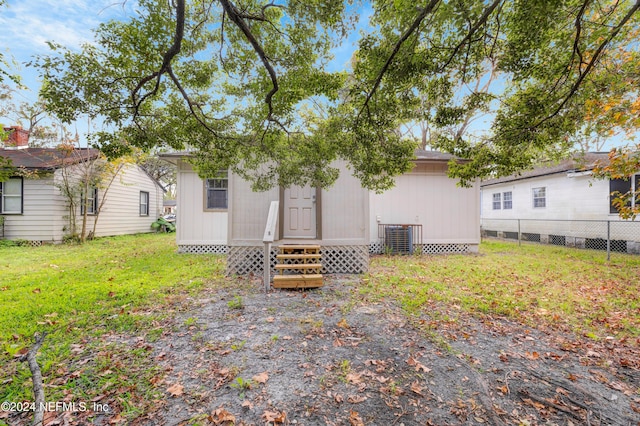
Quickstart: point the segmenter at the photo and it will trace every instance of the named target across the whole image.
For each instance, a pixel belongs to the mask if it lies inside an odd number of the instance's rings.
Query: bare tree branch
[[[28,353],[19,358],[19,362],[27,362],[32,375],[35,408],[34,417],[32,424],[34,426],[42,426],[44,419],[44,411],[45,399],[42,375],[41,371],[36,359],[36,355],[43,343],[47,333],[43,332],[42,334],[36,336],[34,345],[29,349]]]

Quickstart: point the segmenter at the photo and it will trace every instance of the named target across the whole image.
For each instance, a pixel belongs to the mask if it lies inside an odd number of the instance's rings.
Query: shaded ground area
[[[409,319],[396,305],[362,301],[357,291],[358,278],[329,278],[324,288],[311,291],[275,291],[265,294],[258,284],[228,294],[212,294],[175,320],[175,328],[153,344],[153,356],[167,373],[162,383],[157,384],[165,389],[166,398],[158,408],[136,423],[168,425],[212,424],[383,425],[442,425],[477,424],[640,425],[639,355],[635,348],[611,342],[587,343],[554,333],[528,329],[508,322],[486,318],[481,320],[463,315],[444,317],[437,307],[420,318]]]

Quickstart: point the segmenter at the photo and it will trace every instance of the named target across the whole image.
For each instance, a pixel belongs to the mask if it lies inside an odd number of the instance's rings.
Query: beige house
[[[322,273],[361,273],[367,271],[370,254],[392,251],[403,253],[460,253],[477,251],[480,240],[479,207],[479,188],[477,184],[470,188],[458,188],[455,181],[447,177],[447,163],[452,156],[436,152],[418,151],[413,171],[397,178],[395,187],[379,195],[362,187],[359,181],[351,175],[344,161],[335,164],[340,170],[340,177],[330,189],[306,187],[277,188],[258,193],[252,191],[249,183],[233,173],[226,173],[210,178],[201,179],[190,165],[188,152],[164,154],[163,158],[175,164],[178,168],[177,201],[181,208],[177,218],[177,242],[180,252],[199,253],[228,253],[228,272],[237,274],[260,273],[263,269],[263,239],[271,202],[279,201],[274,246],[271,255],[273,268],[279,245],[319,245],[322,259]]]
[[[4,238],[13,240],[20,239],[31,241],[35,244],[62,241],[69,232],[71,213],[68,200],[61,192],[64,173],[72,177],[81,173],[85,162],[93,161],[101,154],[95,149],[77,149],[70,155],[55,148],[27,148],[26,141],[18,145],[5,142],[5,148],[0,150],[0,156],[10,159],[17,170],[16,175],[0,183],[0,215],[4,220]],[[92,231],[94,222],[98,218],[95,236],[105,236],[151,232],[151,225],[162,212],[162,202],[164,189],[139,166],[131,164],[119,169],[108,190],[101,184],[92,187],[87,195],[87,229]],[[75,210],[77,226],[81,224],[82,208],[79,201]],[[111,180],[111,175],[102,181]]]

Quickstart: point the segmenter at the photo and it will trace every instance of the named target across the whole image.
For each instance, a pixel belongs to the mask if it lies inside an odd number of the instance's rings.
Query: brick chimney
[[[8,138],[5,142],[5,149],[24,149],[28,147],[29,132],[18,125],[19,126],[12,126],[3,128],[5,132],[9,133]]]

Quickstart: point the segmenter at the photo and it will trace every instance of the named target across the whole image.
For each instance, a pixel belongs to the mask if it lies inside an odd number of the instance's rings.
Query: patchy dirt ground
[[[97,425],[119,424],[175,426],[198,425],[518,425],[640,425],[640,353],[638,346],[612,340],[600,342],[565,334],[557,330],[534,329],[493,317],[475,318],[450,306],[433,306],[421,317],[411,318],[391,302],[367,302],[359,293],[360,277],[327,277],[323,288],[305,291],[274,290],[266,294],[258,282],[241,282],[232,290],[205,292],[201,298],[182,301],[173,320],[162,325],[162,336],[106,336],[110,340],[129,346],[133,350],[142,346],[161,370],[152,384],[164,394],[162,400],[147,404],[152,410],[130,422],[116,412],[83,420]],[[49,425],[85,424],[59,417],[50,419]],[[13,418],[21,424],[28,424],[28,417]]]
[[[230,293],[209,295],[175,320],[174,330],[153,343],[153,356],[168,374],[160,385],[167,391],[164,403],[136,424],[163,425],[222,424],[251,425],[278,424],[313,425],[636,425],[640,424],[640,356],[635,348],[611,342],[587,343],[555,332],[534,330],[515,324],[487,318],[481,320],[463,315],[445,320],[434,306],[433,314],[410,320],[396,305],[361,301],[357,291],[358,277],[329,277],[324,288],[307,291],[275,291],[265,294],[258,284]]]

